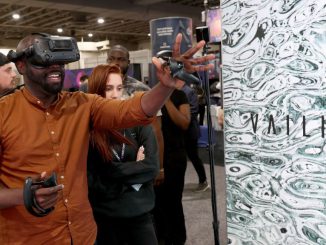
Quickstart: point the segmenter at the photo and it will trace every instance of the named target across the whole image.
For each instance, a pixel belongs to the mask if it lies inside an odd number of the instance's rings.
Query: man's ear
[[[23,75],[25,73],[26,67],[25,63],[21,60],[19,60],[15,62],[15,67],[16,65],[17,70],[19,73],[19,74]]]

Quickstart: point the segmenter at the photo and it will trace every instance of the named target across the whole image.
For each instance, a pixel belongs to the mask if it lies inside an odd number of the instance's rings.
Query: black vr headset
[[[38,66],[42,67],[49,66],[55,64],[61,64],[61,65],[77,61],[81,58],[80,57],[79,50],[75,39],[71,37],[58,36],[54,36],[44,33],[31,33],[34,35],[40,35],[31,46],[27,48],[20,52],[16,52],[12,50],[10,50],[7,56],[11,62],[15,62],[19,60],[24,57],[26,57],[27,61],[34,66]]]

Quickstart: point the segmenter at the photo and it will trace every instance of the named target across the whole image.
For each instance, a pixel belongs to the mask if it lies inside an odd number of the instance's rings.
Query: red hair
[[[91,144],[96,147],[102,156],[105,161],[111,161],[112,159],[111,143],[117,144],[122,143],[126,143],[130,144],[131,142],[122,135],[119,131],[115,130],[101,130],[93,129],[90,134]],[[106,86],[107,80],[110,74],[114,73],[115,74],[120,74],[122,78],[123,76],[119,67],[115,65],[97,65],[93,70],[89,78],[88,83],[88,93],[97,94],[105,98]]]

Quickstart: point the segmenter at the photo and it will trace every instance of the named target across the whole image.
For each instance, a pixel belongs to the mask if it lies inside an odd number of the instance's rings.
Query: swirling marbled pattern
[[[326,118],[326,2],[322,0],[221,0],[223,18],[222,49],[225,117],[225,151],[227,182],[227,215],[229,244],[261,245],[266,244],[286,244],[293,245],[326,244],[326,147],[322,124]]]

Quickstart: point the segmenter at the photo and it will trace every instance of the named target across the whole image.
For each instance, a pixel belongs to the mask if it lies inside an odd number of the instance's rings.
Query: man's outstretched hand
[[[210,69],[214,68],[212,64],[204,64],[207,62],[215,58],[214,54],[196,58],[192,58],[194,54],[204,47],[205,43],[203,40],[198,43],[193,47],[189,49],[184,53],[180,55],[180,48],[182,39],[182,35],[180,32],[176,37],[176,39],[173,48],[172,56],[175,60],[184,63],[184,69],[189,73],[211,70]],[[160,82],[164,85],[168,87],[175,88],[176,80],[171,77],[169,67],[163,64],[159,58],[153,57],[152,61],[155,66],[157,70],[157,76]]]

